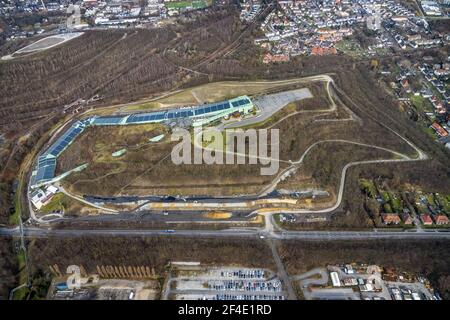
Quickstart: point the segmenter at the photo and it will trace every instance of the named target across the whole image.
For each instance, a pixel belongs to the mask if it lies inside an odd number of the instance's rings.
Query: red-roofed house
[[[424,225],[432,225],[433,222],[429,214],[421,214],[420,217],[421,220]]]
[[[263,61],[263,63],[268,64],[266,63],[275,62],[286,62],[290,60],[289,56],[284,54],[277,54],[273,55],[269,53],[268,53],[264,56]]]
[[[436,122],[434,122],[431,126],[436,132],[439,136],[444,137],[448,135],[448,132],[441,126]]]
[[[312,48],[311,53],[313,55],[317,55],[321,56],[326,55],[330,55],[337,54],[337,50],[334,47],[328,48],[316,46]]]
[[[406,90],[407,93],[410,93],[411,91],[410,85],[408,80],[406,79],[402,80],[401,83],[402,87]]]
[[[411,225],[413,224],[413,220],[411,216],[409,215],[411,214],[405,213],[403,214],[402,215],[402,219],[404,224],[407,225]]]
[[[383,223],[387,225],[394,224],[399,224],[400,222],[401,221],[399,216],[397,215],[399,214],[389,213],[385,213],[387,214],[382,214],[381,216]]]
[[[447,216],[443,214],[438,214],[433,217],[436,225],[445,225],[449,223],[450,222]]]

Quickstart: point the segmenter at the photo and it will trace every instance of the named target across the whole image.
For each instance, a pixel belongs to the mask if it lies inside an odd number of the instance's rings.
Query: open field
[[[6,140],[0,147],[0,166],[2,181],[0,188],[0,222],[17,221],[17,214],[28,215],[19,209],[26,207],[23,194],[27,184],[22,180],[16,190],[16,181],[25,178],[29,170],[28,157],[41,149],[40,144],[48,141],[47,133],[56,123],[60,125],[80,112],[88,110],[93,107],[107,106],[134,101],[147,101],[163,92],[171,91],[183,86],[194,86],[208,81],[207,75],[189,70],[190,67],[211,56],[216,50],[226,47],[240,35],[244,28],[239,22],[237,10],[229,7],[223,8],[212,8],[193,19],[187,19],[160,29],[146,30],[106,30],[88,31],[78,38],[44,51],[6,61],[0,61],[0,133]],[[0,51],[6,54],[11,53],[30,42],[20,40],[3,46]],[[178,48],[177,54],[164,50],[169,48]],[[195,51],[186,50],[195,46]],[[218,81],[227,77],[217,77]],[[95,97],[100,100],[91,101]]]
[[[194,105],[219,101],[230,99],[238,96],[245,95],[253,96],[254,95],[260,95],[287,88],[290,83],[295,84],[296,80],[288,81],[275,82],[269,81],[234,81],[214,82],[182,90],[169,95],[146,104],[121,108],[121,111],[141,110],[152,109],[156,107],[161,108],[173,106]],[[311,90],[321,85],[308,84],[308,87],[311,86]]]
[[[392,158],[392,154],[385,151],[363,146],[353,145],[347,143],[336,141],[330,141],[329,143],[325,143],[318,145],[314,152],[309,153],[305,160],[305,165],[301,167],[290,177],[279,183],[279,187],[285,189],[291,190],[306,189],[325,189],[334,195],[341,179],[341,173],[343,168],[347,163],[355,161],[361,161],[367,159],[387,159]],[[332,153],[332,157],[328,156]]]
[[[166,7],[169,9],[185,9],[188,7],[195,9],[200,9],[205,8],[211,5],[211,1],[199,0],[195,0],[191,1],[180,1],[170,2],[166,3]]]

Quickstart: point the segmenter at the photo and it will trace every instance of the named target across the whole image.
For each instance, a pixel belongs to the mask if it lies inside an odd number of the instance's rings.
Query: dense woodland
[[[147,265],[154,268],[159,275],[164,275],[165,267],[172,261],[197,261],[209,265],[245,265],[249,267],[258,267],[275,268],[270,249],[264,242],[246,239],[224,239],[212,238],[208,239],[167,237],[135,238],[105,237],[83,237],[79,238],[53,239],[37,239],[32,242],[30,252],[33,268],[48,271],[48,266],[58,264],[60,270],[65,270],[69,264],[83,265],[87,272],[96,273],[96,265]]]
[[[177,24],[152,30],[89,31],[79,38],[50,50],[33,54],[7,61],[2,61],[0,65],[0,125],[19,125],[29,120],[37,120],[54,112],[60,111],[63,106],[80,98],[88,99],[98,93],[108,103],[115,101],[129,101],[136,98],[171,89],[199,76],[181,68],[193,66],[222,46],[231,43],[242,28],[237,17],[226,10],[217,9],[191,19],[184,19]]]
[[[16,258],[12,251],[13,249],[13,242],[11,238],[0,237],[0,300],[8,299],[9,291],[14,287],[16,280],[16,276],[18,272],[17,267],[17,263]]]

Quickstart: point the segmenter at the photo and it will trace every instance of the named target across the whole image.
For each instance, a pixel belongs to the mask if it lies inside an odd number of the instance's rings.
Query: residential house
[[[409,213],[403,213],[402,216],[402,220],[405,225],[411,225],[413,224],[413,220]]]
[[[389,225],[393,224],[396,225],[400,223],[400,216],[399,218],[398,214],[392,213],[387,213],[381,215],[382,220],[385,225]]]
[[[447,216],[443,214],[439,214],[434,216],[433,215],[433,219],[436,225],[445,225],[449,223],[449,220]]]
[[[432,225],[433,222],[429,214],[421,214],[420,217],[421,220],[424,225]]]

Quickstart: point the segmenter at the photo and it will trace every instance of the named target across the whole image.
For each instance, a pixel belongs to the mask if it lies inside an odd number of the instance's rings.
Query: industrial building
[[[340,287],[341,285],[341,284],[338,273],[336,272],[330,272],[331,279],[332,281],[332,285],[335,287]]]
[[[189,107],[173,109],[162,111],[146,113],[140,113],[123,116],[95,117],[91,120],[91,125],[117,125],[140,124],[170,122],[178,121],[176,119],[190,119],[192,126],[198,126],[205,125],[215,120],[236,112],[248,113],[253,107],[252,101],[246,96],[242,96],[233,99],[216,103],[203,105],[194,107]]]
[[[206,125],[212,122],[237,112],[244,114],[248,113],[255,107],[248,96],[241,96],[236,98],[220,102],[191,107],[176,108],[167,110],[145,113],[139,113],[120,116],[96,116],[77,121],[54,142],[50,146],[43,154],[38,157],[35,169],[32,173],[31,180],[31,188],[35,188],[62,179],[65,175],[55,177],[56,161],[58,157],[87,127],[92,126],[129,125],[134,125],[154,123],[164,123],[170,125],[176,125],[179,121],[183,121],[195,127]]]

